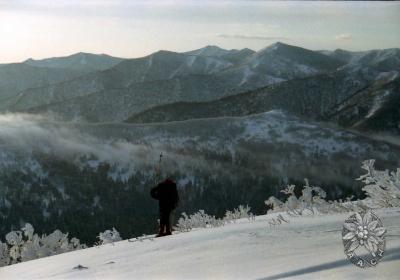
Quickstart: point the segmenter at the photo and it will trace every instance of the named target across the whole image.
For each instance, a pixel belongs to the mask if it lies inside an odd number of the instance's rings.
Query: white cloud
[[[339,34],[335,36],[335,40],[342,41],[347,41],[352,39],[352,35],[347,33],[342,33],[344,34]]]

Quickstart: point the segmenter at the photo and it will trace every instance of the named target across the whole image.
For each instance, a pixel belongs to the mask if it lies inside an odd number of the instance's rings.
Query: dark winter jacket
[[[169,179],[166,179],[155,187],[151,189],[151,193],[150,193],[153,198],[159,200],[159,207],[161,212],[164,211],[171,211],[176,208],[179,201],[179,197],[176,184],[175,182]]]

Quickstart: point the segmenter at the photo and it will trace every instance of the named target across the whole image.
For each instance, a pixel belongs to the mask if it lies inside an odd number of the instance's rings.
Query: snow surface
[[[341,231],[343,222],[351,213],[318,216],[290,217],[290,223],[269,228],[268,223],[276,214],[257,217],[255,221],[244,220],[218,228],[201,229],[157,239],[132,242],[125,241],[73,252],[0,268],[0,280],[15,279],[175,279],[341,279],[397,279],[400,272],[400,207],[376,211],[387,230],[386,238],[387,242],[385,256],[376,268],[361,269],[350,263],[344,256]]]

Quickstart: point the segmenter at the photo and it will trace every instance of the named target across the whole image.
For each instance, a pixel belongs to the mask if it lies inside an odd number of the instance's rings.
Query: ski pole
[[[156,186],[157,184],[160,180],[161,176],[161,168],[162,156],[163,158],[162,151],[159,156],[158,168],[157,173],[158,173],[156,177]]]

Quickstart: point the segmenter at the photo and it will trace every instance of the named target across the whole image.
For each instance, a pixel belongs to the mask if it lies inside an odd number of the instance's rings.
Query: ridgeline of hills
[[[85,53],[78,53],[67,57],[53,58],[38,60],[29,59],[21,63],[4,64],[0,65],[0,108],[6,108],[14,102],[14,98],[24,91],[29,89],[45,87],[76,78],[91,72],[107,69],[119,63],[122,59],[104,55],[97,55]]]
[[[348,74],[339,71],[332,74],[326,74],[300,79],[296,79],[248,92],[226,97],[216,100],[205,102],[181,102],[154,107],[141,113],[133,115],[126,121],[130,123],[142,123],[178,121],[201,118],[232,116],[244,116],[276,109],[280,109],[308,119],[333,122],[347,128],[359,129],[363,131],[378,132],[387,132],[400,135],[400,121],[400,75],[394,74],[382,75],[371,84],[362,76],[354,76],[350,80]]]
[[[123,60],[122,58],[113,57],[105,54],[98,55],[94,54],[80,52],[66,57],[60,57],[50,58],[39,60],[29,59],[22,63],[36,67],[49,68],[67,69],[79,71],[83,73],[88,73],[96,71],[105,70],[114,66]]]

